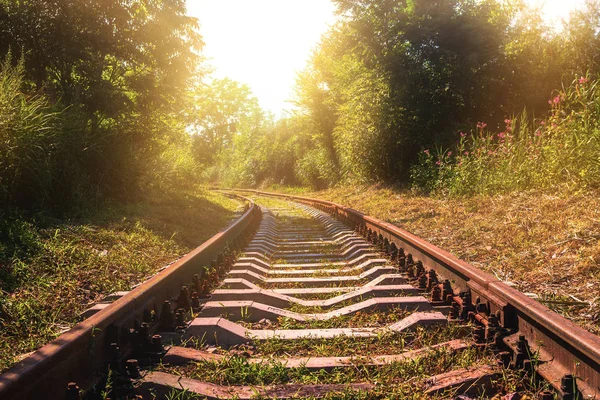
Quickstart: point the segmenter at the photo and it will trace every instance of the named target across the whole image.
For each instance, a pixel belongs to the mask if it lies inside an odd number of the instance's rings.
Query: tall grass
[[[462,133],[454,150],[426,149],[420,153],[418,163],[411,172],[414,187],[430,192],[454,195],[490,194],[530,189],[542,189],[559,187],[571,190],[600,187],[600,88],[597,80],[591,80],[588,76],[574,79],[572,84],[555,93],[549,101],[551,110],[546,118],[534,118],[525,112],[517,118],[505,120],[505,128],[500,132],[489,131],[485,122],[479,122],[474,130],[468,134]]]
[[[51,163],[53,154],[57,145],[58,121],[57,114],[51,111],[50,105],[43,96],[27,95],[22,91],[24,72],[22,59],[13,67],[10,54],[0,66],[0,200],[4,205],[17,202],[22,198],[30,194],[39,199],[47,198],[48,191],[52,184]]]
[[[184,189],[197,180],[200,173],[198,164],[193,155],[191,140],[182,126],[133,114],[99,124],[94,128],[82,105],[65,106],[60,103],[51,103],[45,94],[31,92],[29,83],[25,78],[24,61],[15,62],[9,54],[0,65],[0,213],[10,209],[42,210],[63,213],[96,206],[106,199],[113,198],[121,200],[131,197],[140,197],[150,189],[156,189],[160,191]]]

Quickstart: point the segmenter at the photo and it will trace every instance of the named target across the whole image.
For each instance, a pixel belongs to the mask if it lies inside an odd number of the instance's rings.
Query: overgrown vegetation
[[[36,349],[80,320],[80,313],[107,294],[129,289],[135,284],[152,275],[160,268],[175,260],[214,234],[233,217],[233,212],[240,204],[221,195],[198,191],[188,191],[177,196],[157,197],[138,203],[116,204],[73,219],[56,219],[43,214],[27,218],[20,215],[1,214],[0,222],[0,371],[9,366],[22,354]]]
[[[112,292],[128,289],[200,243],[226,225],[239,203],[197,188],[202,165],[189,130],[210,108],[194,97],[210,76],[199,52],[203,46],[196,19],[186,16],[185,2],[177,0],[92,1],[0,0],[0,207],[0,370],[9,366],[18,355],[35,349],[72,325],[86,306]],[[191,106],[195,99],[200,108]]]
[[[430,192],[448,193],[454,195],[490,194],[532,189],[560,188],[569,192],[590,188],[597,188],[600,183],[600,127],[598,123],[600,115],[600,95],[598,81],[591,81],[585,77],[580,77],[563,90],[559,91],[549,100],[552,110],[547,118],[534,119],[526,113],[516,120],[506,119],[504,128],[500,133],[487,130],[485,123],[481,122],[475,131],[469,134],[460,133],[461,138],[455,151],[435,150],[425,150],[421,153],[419,163],[412,170],[413,184]]]
[[[157,2],[112,0],[100,3],[89,0],[51,2],[36,0],[1,0],[0,5],[0,32],[3,38],[0,48],[0,147],[0,206],[50,210],[62,212],[77,206],[88,206],[105,200],[139,196],[150,187],[165,188],[174,187],[195,176],[198,170],[192,154],[192,140],[185,130],[190,94],[195,82],[205,75],[195,49],[200,49],[202,44],[194,18],[187,18],[184,1],[162,0]]]
[[[335,0],[339,20],[322,39],[309,64],[297,81],[296,112],[283,120],[255,119],[253,127],[239,130],[223,149],[209,178],[231,185],[244,186],[280,184],[323,188],[342,183],[399,183],[416,187],[421,190],[454,194],[493,193],[533,187],[550,187],[553,182],[570,180],[570,188],[579,184],[594,185],[598,180],[597,136],[595,124],[598,93],[595,81],[600,69],[597,56],[600,7],[597,1],[588,1],[584,9],[574,12],[561,29],[546,25],[539,10],[528,8],[522,1],[416,0],[393,2],[382,0]],[[574,168],[576,160],[582,160],[586,166]],[[568,86],[575,76],[578,82]]]

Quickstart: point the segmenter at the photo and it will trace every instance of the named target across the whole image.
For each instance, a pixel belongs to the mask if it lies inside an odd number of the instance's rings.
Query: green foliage
[[[0,0],[0,57],[12,53],[3,64],[0,112],[2,116],[0,164],[0,194],[4,207],[15,206],[22,208],[53,208],[60,211],[105,199],[138,196],[150,186],[179,186],[197,172],[192,164],[190,139],[186,131],[186,103],[192,78],[197,79],[204,73],[198,67],[200,59],[196,52],[202,45],[195,20],[185,15],[185,3],[178,0],[136,1],[112,0],[100,2],[88,0],[50,2],[38,0]]]
[[[252,123],[263,118],[257,99],[253,97],[248,86],[240,84],[230,79],[214,79],[210,84],[199,84],[194,95],[193,109],[191,119],[191,127],[194,137],[195,154],[202,164],[214,164],[218,157],[223,151],[231,146],[234,135],[238,129],[253,129]]]
[[[465,184],[454,183],[457,193],[493,190],[511,185],[498,181],[484,185],[489,189],[466,188],[478,179],[485,180],[485,168],[498,168],[488,163],[471,165],[472,160],[464,160],[459,169],[455,158],[459,151],[468,151],[466,138],[456,149],[457,131],[466,131],[478,121],[485,121],[491,129],[501,129],[507,116],[518,114],[525,109],[532,116],[546,115],[550,108],[546,98],[567,79],[586,70],[594,75],[599,73],[600,4],[595,0],[587,2],[585,9],[576,12],[561,33],[545,24],[538,9],[527,7],[523,1],[423,0],[402,1],[376,0],[334,0],[340,19],[322,39],[305,70],[298,76],[295,101],[298,110],[283,123],[268,124],[257,130],[242,130],[221,153],[228,153],[219,165],[222,174],[213,173],[213,178],[226,177],[226,183],[240,185],[301,184],[317,189],[338,184],[384,182],[409,183],[428,191],[447,190],[448,182],[463,179]],[[518,187],[549,178],[545,176],[534,177],[523,171]],[[515,140],[524,141],[525,131],[534,129],[524,119],[513,127],[524,135]],[[478,129],[472,138],[486,148],[492,145]],[[506,181],[522,170],[507,169]],[[427,157],[423,149],[438,153]],[[520,160],[525,155],[514,153],[513,157]],[[292,161],[284,163],[283,154]],[[581,173],[589,176],[591,168]]]
[[[42,201],[46,200],[52,185],[52,170],[55,165],[57,153],[56,148],[60,141],[58,137],[60,125],[57,114],[52,112],[46,99],[41,96],[28,96],[21,92],[24,76],[24,65],[22,60],[13,67],[10,53],[0,67],[0,155],[0,204],[5,205],[19,201],[25,198],[36,196]]]
[[[477,130],[468,135],[462,134],[454,156],[448,152],[441,154],[421,153],[420,162],[411,170],[415,187],[429,191],[459,195],[486,194],[541,188],[561,187],[570,190],[597,188],[600,183],[600,90],[597,79],[593,81],[586,77],[581,77],[574,80],[572,84],[561,91],[557,91],[549,101],[551,110],[547,118],[535,119],[524,113],[516,120],[506,120],[504,130],[498,133],[487,130],[485,124],[479,122]]]
[[[153,274],[161,267],[185,254],[213,235],[230,221],[240,203],[221,194],[194,189],[185,191],[156,191],[142,202],[106,205],[98,209],[88,209],[87,214],[61,219],[41,214],[33,218],[14,212],[10,213],[0,212],[0,371],[14,363],[19,355],[35,350],[80,320],[80,315],[89,305],[102,299],[105,295],[130,288]]]

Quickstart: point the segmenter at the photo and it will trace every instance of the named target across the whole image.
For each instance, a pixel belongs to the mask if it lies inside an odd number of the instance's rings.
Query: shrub
[[[418,163],[412,170],[411,175],[414,187],[422,190],[457,195],[487,194],[537,188],[549,188],[559,185],[570,190],[600,186],[600,90],[597,79],[593,81],[588,77],[579,77],[571,85],[555,93],[549,101],[551,108],[548,118],[536,119],[524,112],[520,117],[506,120],[503,132],[490,132],[484,122],[477,123],[477,128],[469,134],[460,133],[460,138],[455,151],[432,154],[427,150],[422,153]]]

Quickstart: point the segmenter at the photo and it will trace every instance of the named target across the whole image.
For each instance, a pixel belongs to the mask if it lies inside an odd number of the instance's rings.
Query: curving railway
[[[402,229],[334,203],[314,199],[253,191],[232,193],[247,202],[244,212],[234,223],[189,254],[129,292],[117,294],[89,310],[84,321],[0,375],[0,399],[173,399],[340,398],[344,399],[415,398],[579,399],[600,397],[600,339],[504,283]]]

